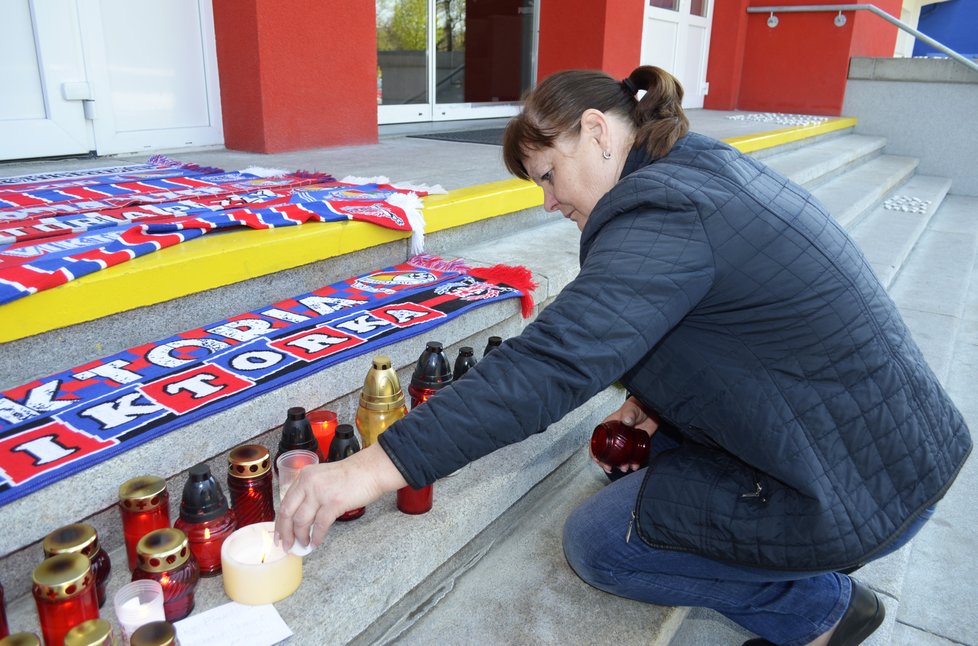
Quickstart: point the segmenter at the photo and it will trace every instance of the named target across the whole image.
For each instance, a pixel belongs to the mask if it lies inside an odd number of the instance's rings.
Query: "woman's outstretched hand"
[[[658,428],[658,422],[656,418],[646,412],[635,397],[629,397],[620,408],[605,418],[602,423],[610,421],[619,421],[626,425],[645,431],[649,436],[653,435]],[[639,469],[642,465],[634,464],[619,466],[619,470],[625,473]],[[597,460],[592,454],[592,459],[608,474],[612,473],[613,467]]]
[[[379,444],[375,444],[341,461],[310,466],[303,469],[281,503],[275,522],[275,532],[285,550],[289,550],[295,541],[304,546],[309,542],[314,547],[321,544],[335,519],[347,511],[362,507],[376,500],[385,493],[404,487],[407,483]]]

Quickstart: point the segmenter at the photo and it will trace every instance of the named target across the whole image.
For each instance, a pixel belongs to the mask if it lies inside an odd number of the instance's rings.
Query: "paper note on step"
[[[177,638],[181,646],[228,646],[244,644],[251,646],[271,646],[285,640],[293,634],[272,604],[253,606],[230,602],[202,613],[196,614],[175,623]]]

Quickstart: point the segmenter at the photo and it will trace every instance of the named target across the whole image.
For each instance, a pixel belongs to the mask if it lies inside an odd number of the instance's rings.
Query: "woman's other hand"
[[[321,544],[335,519],[347,511],[368,505],[385,493],[406,486],[406,482],[380,445],[375,444],[341,461],[310,466],[303,469],[281,503],[275,522],[275,531],[285,550],[289,550],[295,541],[304,546],[310,542],[314,548]]]
[[[602,423],[610,421],[619,421],[624,424],[644,431],[650,436],[658,429],[658,419],[647,412],[639,403],[635,397],[629,397],[620,408],[605,418]],[[639,469],[641,465],[635,463],[618,467],[621,472],[626,473]],[[608,474],[612,473],[613,467],[597,460],[592,454],[592,459]]]

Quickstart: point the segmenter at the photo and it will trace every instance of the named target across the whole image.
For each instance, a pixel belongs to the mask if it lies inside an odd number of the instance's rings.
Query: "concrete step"
[[[886,143],[885,138],[851,134],[846,136],[831,138],[775,155],[764,159],[765,163],[794,181],[810,189],[844,172],[849,168],[881,154]]]
[[[608,643],[665,646],[687,613],[687,608],[655,606],[617,598],[589,586],[579,579],[567,565],[560,547],[563,522],[577,505],[609,483],[605,475],[591,462],[586,449],[581,449],[488,528],[478,540],[453,557],[451,572],[444,572],[411,594],[420,598],[410,607],[401,608],[396,622],[385,616],[353,643],[358,644],[381,644],[426,645],[434,642],[516,644],[593,644]]]
[[[850,231],[866,213],[893,190],[912,176],[918,164],[917,159],[890,155],[882,155],[852,168],[843,175],[836,177],[811,191],[827,208],[836,220]]]
[[[899,270],[949,190],[952,181],[947,178],[914,175],[909,181],[898,189],[852,228],[852,235],[865,254],[884,285],[890,287]]]

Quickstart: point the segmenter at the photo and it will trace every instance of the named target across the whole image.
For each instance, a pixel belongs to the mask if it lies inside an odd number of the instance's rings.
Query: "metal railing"
[[[773,17],[777,13],[824,12],[838,12],[836,25],[841,26],[845,24],[845,19],[841,12],[865,10],[887,21],[943,53],[972,70],[978,72],[978,64],[914,28],[892,16],[872,4],[836,4],[833,5],[762,6],[748,7],[747,13],[768,13]],[[773,27],[777,25],[776,17],[772,24],[768,24]],[[840,22],[839,17],[843,18]]]

